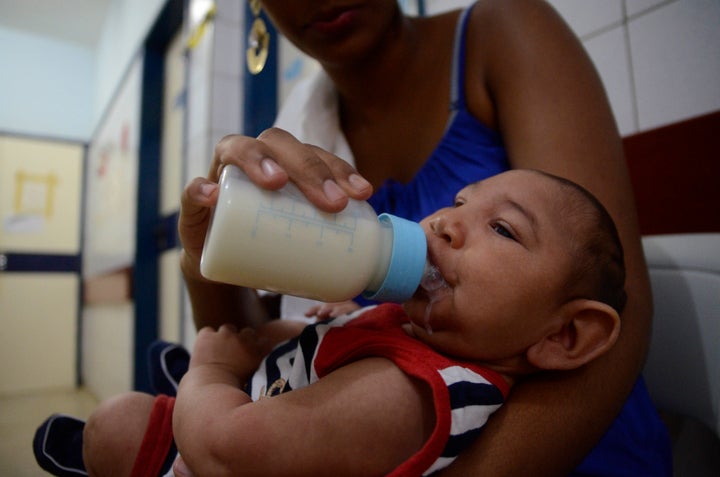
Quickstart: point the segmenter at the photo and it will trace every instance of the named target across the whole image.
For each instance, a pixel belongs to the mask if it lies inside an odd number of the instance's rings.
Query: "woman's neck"
[[[420,33],[416,24],[418,20],[400,15],[394,22],[392,26],[378,43],[362,57],[351,63],[341,64],[322,64],[323,67],[335,85],[339,95],[341,108],[347,111],[370,113],[374,111],[386,111],[389,105],[398,100],[398,94],[412,79],[414,67],[419,61],[422,54]]]

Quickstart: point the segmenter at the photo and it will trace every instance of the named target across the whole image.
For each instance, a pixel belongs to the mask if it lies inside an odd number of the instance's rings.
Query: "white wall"
[[[720,109],[720,4],[719,0],[550,0],[580,37],[599,70],[609,95],[621,132],[626,135]],[[7,28],[0,28],[0,62],[3,72],[0,76],[0,131],[88,141],[131,61],[165,0],[113,0],[103,28],[103,37],[94,50],[69,42],[64,42]],[[425,0],[428,12],[466,5],[470,0]],[[217,2],[234,10],[234,2]]]
[[[720,0],[548,0],[564,18],[579,37],[597,67],[606,88],[620,131],[624,136],[697,116],[720,109]],[[471,0],[425,0],[428,13],[466,6]]]
[[[166,0],[112,0],[108,13],[103,26],[103,33],[95,53],[95,82],[96,86],[92,104],[91,121],[93,125],[97,124],[116,91],[126,71],[134,58],[140,50],[143,42]]]
[[[102,36],[96,48],[0,26],[0,63],[2,70],[0,77],[0,132],[51,137],[88,142],[95,128],[133,59],[139,51],[146,35],[166,0],[112,0],[104,23]]]
[[[93,50],[76,43],[65,42],[8,28],[0,28],[0,63],[2,70],[0,77],[0,131],[14,133],[53,137],[87,142],[92,128],[91,112],[95,80],[95,63]]]
[[[599,70],[607,91],[622,134],[627,135],[697,116],[720,109],[720,0],[550,0],[579,36]]]

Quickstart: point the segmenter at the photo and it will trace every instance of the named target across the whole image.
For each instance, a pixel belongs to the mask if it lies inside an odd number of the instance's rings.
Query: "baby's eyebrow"
[[[537,240],[538,238],[538,232],[539,222],[535,213],[531,210],[525,207],[521,204],[509,198],[507,198],[503,201],[503,205],[511,209],[518,211],[522,216],[526,218],[529,224],[529,230],[534,239]]]
[[[456,200],[471,192],[479,187],[482,181],[478,181],[470,184],[464,187],[457,192],[455,196],[454,200]]]
[[[537,219],[534,213],[523,206],[519,203],[511,199],[507,199],[506,202],[509,206],[517,210],[526,217],[531,224],[534,230],[538,223]]]

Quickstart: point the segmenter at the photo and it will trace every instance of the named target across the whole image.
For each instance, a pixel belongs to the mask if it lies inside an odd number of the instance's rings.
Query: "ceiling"
[[[47,36],[62,41],[74,42],[89,47],[94,47],[100,37],[104,21],[112,0],[0,0],[0,27],[9,28],[25,31],[32,34]]]

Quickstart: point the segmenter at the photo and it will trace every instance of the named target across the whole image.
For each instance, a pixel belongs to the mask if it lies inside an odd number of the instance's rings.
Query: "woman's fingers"
[[[322,209],[328,211],[336,211],[341,210],[347,205],[348,195],[338,184],[331,169],[319,155],[315,149],[304,144],[285,131],[277,128],[273,128],[265,131],[258,136],[258,141],[264,143],[271,149],[274,159],[288,174],[290,178],[310,201]]]
[[[373,189],[372,185],[364,178],[346,161],[323,149],[313,145],[306,145],[324,162],[331,172],[336,181],[350,197],[359,200],[366,200],[372,195]]]
[[[276,128],[271,128],[260,134],[257,139],[244,136],[227,136],[217,144],[208,179],[217,181],[222,168],[227,164],[234,164],[241,168],[253,182],[266,189],[279,189],[290,179],[310,201],[321,209],[330,212],[336,212],[343,209],[347,204],[348,197],[363,200],[368,198],[372,192],[372,186],[356,172],[353,167],[338,157],[317,147],[304,144],[286,131]]]
[[[228,164],[233,164],[241,168],[252,181],[264,188],[273,190],[278,189],[287,183],[288,175],[276,160],[274,151],[265,143],[257,139],[245,136],[235,135],[225,136],[216,146],[212,164],[207,179],[217,182],[223,167]]]
[[[181,209],[178,226],[179,236],[184,249],[182,264],[185,274],[199,275],[199,262],[212,211],[217,201],[219,188],[217,183],[223,167],[229,164],[237,165],[254,183],[263,188],[273,190],[283,187],[290,179],[312,204],[327,212],[337,212],[345,208],[349,198],[364,200],[372,195],[372,187],[350,164],[331,153],[318,147],[302,143],[286,131],[272,127],[256,138],[238,135],[225,136],[216,146],[211,167],[207,178],[196,178],[187,185],[182,194]]]
[[[187,254],[199,258],[203,245],[212,209],[217,200],[218,192],[218,184],[203,178],[196,178],[189,183],[183,191],[181,198],[181,211],[178,222],[178,231],[181,242]]]

